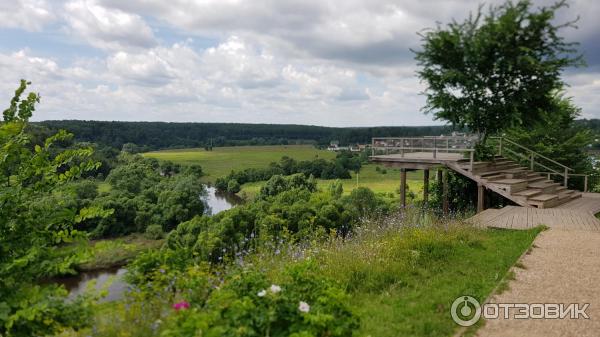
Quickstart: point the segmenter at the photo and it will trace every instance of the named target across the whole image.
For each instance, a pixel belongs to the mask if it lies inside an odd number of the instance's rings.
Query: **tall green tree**
[[[580,116],[580,109],[573,104],[570,98],[567,98],[561,95],[554,95],[553,110],[543,118],[541,123],[537,123],[531,127],[526,128],[522,126],[512,128],[506,131],[506,136],[520,144],[529,148],[545,156],[553,159],[574,169],[576,173],[589,173],[592,169],[592,164],[590,158],[586,152],[587,145],[591,144],[593,136],[591,130],[575,123],[575,119]]]
[[[52,192],[58,188],[80,177],[82,173],[96,169],[100,164],[90,160],[93,151],[89,148],[70,149],[56,153],[52,150],[56,143],[69,140],[72,136],[63,130],[48,138],[40,145],[30,146],[26,127],[40,95],[32,93],[21,99],[29,83],[22,80],[8,109],[3,111],[4,121],[0,123],[0,180],[6,183],[0,190],[0,336],[38,336],[52,334],[66,326],[77,327],[86,322],[87,302],[81,299],[70,302],[64,301],[67,293],[64,288],[54,285],[39,285],[40,279],[69,270],[73,257],[60,252],[59,247],[83,236],[73,227],[80,221],[101,214],[90,208],[84,208],[79,212],[67,206],[66,197]]]
[[[555,24],[555,12],[567,6],[566,0],[560,1],[551,6],[534,9],[531,1],[523,0],[516,2],[509,1],[497,7],[491,7],[485,15],[481,8],[462,23],[454,21],[445,26],[440,25],[422,33],[422,49],[415,52],[420,69],[417,73],[427,86],[425,111],[431,113],[439,120],[444,120],[477,133],[484,144],[489,135],[494,134],[511,127],[533,125],[545,120],[545,115],[556,111],[554,96],[564,85],[560,74],[566,67],[582,65],[582,59],[576,49],[576,43],[566,41],[560,34],[564,28],[574,27],[575,22]]]

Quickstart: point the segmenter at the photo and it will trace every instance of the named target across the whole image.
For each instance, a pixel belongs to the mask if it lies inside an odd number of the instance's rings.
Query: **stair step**
[[[505,174],[519,172],[526,172],[525,169],[517,168],[513,169],[499,170],[484,172],[477,174],[481,176],[482,177],[484,177],[488,175],[492,175],[501,174],[499,173]]]
[[[518,192],[516,192],[515,195],[518,196],[531,197],[540,194],[542,191],[539,189],[528,189]]]
[[[547,194],[552,194],[552,193],[556,194],[556,188],[560,187],[559,183],[550,182],[546,181],[539,181],[541,182],[536,182],[528,184],[528,188],[538,188],[542,190],[542,193]]]
[[[491,181],[495,181],[504,179],[508,178],[506,176],[506,174],[499,174],[495,175],[482,177],[484,179],[491,182]]]
[[[545,202],[553,199],[557,199],[558,197],[558,195],[554,194],[538,194],[540,195],[536,195],[528,199],[530,200],[527,201],[538,201]]]
[[[574,191],[570,190],[569,190],[562,192],[558,194],[558,198],[562,200],[563,199],[571,199],[572,196]]]
[[[521,179],[514,179],[506,178],[508,179],[497,180],[499,181],[494,181],[494,183],[499,184],[504,184],[511,185],[523,183],[527,182],[527,180]]]
[[[534,188],[544,188],[553,187],[555,188],[560,186],[560,184],[558,183],[556,183],[547,180],[536,182],[529,184],[529,187]]]
[[[522,179],[500,179],[502,180],[493,181],[489,183],[495,185],[509,193],[512,194],[526,189],[528,184],[526,180]]]
[[[540,176],[535,176],[537,177],[528,177],[526,178],[529,183],[535,183],[544,180],[548,180],[544,177]]]

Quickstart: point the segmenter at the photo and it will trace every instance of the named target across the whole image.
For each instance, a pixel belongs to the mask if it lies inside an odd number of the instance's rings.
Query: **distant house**
[[[351,152],[361,152],[365,150],[368,146],[369,145],[361,144],[357,144],[350,146],[350,148],[349,148]]]
[[[339,142],[340,141],[335,140],[333,141],[331,141],[330,144],[327,149],[329,151],[340,151]]]

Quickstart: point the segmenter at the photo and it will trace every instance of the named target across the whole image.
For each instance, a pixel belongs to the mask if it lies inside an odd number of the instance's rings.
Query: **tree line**
[[[229,123],[183,123],[149,122],[95,121],[71,120],[57,120],[34,123],[38,127],[45,127],[50,135],[60,129],[67,130],[75,135],[77,141],[98,143],[120,149],[126,144],[130,148],[136,148],[138,152],[168,148],[178,148],[201,147],[209,148],[219,146],[308,144],[327,145],[332,141],[337,141],[341,144],[370,143],[372,137],[399,136],[431,136],[451,133],[454,129],[450,126],[427,126],[361,127],[340,128],[304,125],[249,124]]]

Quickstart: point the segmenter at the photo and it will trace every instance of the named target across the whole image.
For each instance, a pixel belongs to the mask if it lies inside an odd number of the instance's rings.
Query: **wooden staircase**
[[[543,175],[520,165],[516,162],[501,156],[496,156],[493,161],[479,162],[472,162],[467,159],[447,164],[448,167],[458,172],[491,190],[505,197],[519,205],[527,207],[548,208],[555,207],[582,196],[580,192],[568,189],[559,183],[549,180]]]

